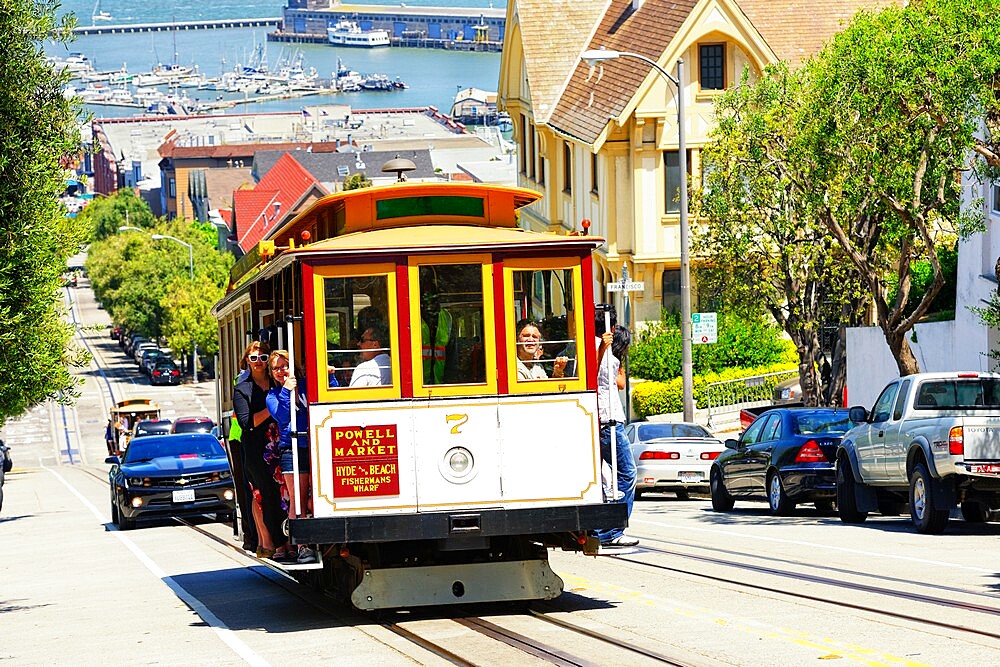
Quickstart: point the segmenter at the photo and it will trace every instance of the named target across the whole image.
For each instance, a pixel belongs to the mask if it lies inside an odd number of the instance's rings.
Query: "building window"
[[[993,212],[1000,213],[1000,184],[995,184],[993,187],[992,208]]]
[[[526,176],[530,178],[534,176],[536,138],[534,125],[532,123],[529,127],[528,138],[528,144],[527,167]]]
[[[572,190],[572,149],[569,142],[563,142],[563,191],[568,194],[571,194]]]
[[[680,269],[663,270],[662,277],[662,306],[664,310],[673,313],[679,313],[681,309],[681,273]]]
[[[679,152],[675,150],[670,151],[664,151],[665,202],[665,212],[668,214],[676,214],[680,212],[680,196],[681,178],[679,164]],[[691,150],[686,151],[687,159],[687,170],[690,175],[691,161]]]
[[[527,155],[528,153],[527,146],[528,126],[526,117],[521,113],[520,118],[519,147],[520,159],[520,173],[526,175],[527,173]]]
[[[725,86],[725,44],[706,44],[699,47],[700,86],[702,90],[723,90]]]
[[[591,154],[590,161],[591,193],[595,194],[595,195],[599,193],[598,177],[598,158],[597,154]]]

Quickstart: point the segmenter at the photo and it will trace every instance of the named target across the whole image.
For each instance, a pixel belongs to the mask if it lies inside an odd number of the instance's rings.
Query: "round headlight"
[[[456,448],[449,453],[448,459],[448,463],[450,467],[455,473],[460,475],[465,473],[471,465],[471,453],[461,448]]]
[[[138,477],[130,477],[126,479],[129,486],[143,486],[143,479]]]

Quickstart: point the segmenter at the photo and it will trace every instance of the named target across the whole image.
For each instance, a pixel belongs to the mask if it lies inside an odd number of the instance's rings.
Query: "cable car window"
[[[423,265],[418,270],[420,309],[422,377],[424,386],[436,385],[485,383],[486,377],[484,342],[484,300],[483,265],[477,264]]]
[[[384,274],[371,276],[331,277],[324,279],[327,365],[327,382],[330,389],[355,387],[392,385],[392,353],[389,320],[387,316],[388,292],[387,278]]]
[[[516,366],[518,383],[555,378],[576,378],[578,371],[578,315],[572,269],[513,270],[513,301],[511,330],[514,341],[509,348],[513,354],[512,363]]]

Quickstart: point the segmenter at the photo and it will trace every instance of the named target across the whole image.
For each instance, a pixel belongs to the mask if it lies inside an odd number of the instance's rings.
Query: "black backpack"
[[[3,460],[2,465],[4,473],[10,472],[12,468],[12,460],[10,456],[10,449],[6,446],[0,440],[0,452],[2,452],[2,456]]]

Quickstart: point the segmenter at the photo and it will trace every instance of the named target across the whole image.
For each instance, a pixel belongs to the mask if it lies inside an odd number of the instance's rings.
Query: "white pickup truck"
[[[953,509],[959,506],[966,521],[981,522],[988,520],[991,512],[1000,509],[1000,374],[969,372],[915,374],[897,379],[883,389],[870,413],[864,407],[851,407],[850,419],[859,424],[843,435],[836,459],[837,509],[844,523],[862,523],[873,510],[885,515],[898,515],[909,505],[912,522],[920,533],[942,533]]]

